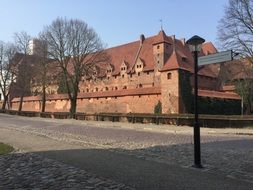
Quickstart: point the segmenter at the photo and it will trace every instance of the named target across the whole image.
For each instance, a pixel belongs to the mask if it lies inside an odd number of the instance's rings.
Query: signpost
[[[222,52],[209,55],[205,56],[198,57],[198,66],[201,66],[214,63],[219,63],[233,60],[233,54],[232,50],[227,50],[229,51],[224,51]]]

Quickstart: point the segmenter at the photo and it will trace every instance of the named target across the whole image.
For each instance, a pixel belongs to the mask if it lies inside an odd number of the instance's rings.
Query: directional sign
[[[230,51],[225,51],[218,53],[205,56],[202,56],[198,58],[198,66],[199,66],[215,63],[219,63],[223,62],[230,61],[233,59],[232,54],[232,50],[228,50]]]

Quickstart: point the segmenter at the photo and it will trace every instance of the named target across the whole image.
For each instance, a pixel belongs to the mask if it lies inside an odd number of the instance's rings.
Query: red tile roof
[[[214,54],[212,53],[217,53],[218,51],[217,50],[211,42],[207,42],[203,44],[202,47],[202,53],[205,55]]]
[[[217,91],[203,90],[198,90],[198,95],[204,97],[217,98],[228,99],[232,99],[239,100],[241,99],[239,95],[235,93],[229,92],[221,92]]]

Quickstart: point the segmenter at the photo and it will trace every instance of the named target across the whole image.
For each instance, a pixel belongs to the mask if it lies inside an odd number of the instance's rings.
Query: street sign
[[[219,63],[223,62],[230,61],[233,59],[232,54],[232,50],[227,50],[229,51],[225,51],[218,53],[205,56],[198,57],[198,66],[201,66],[214,63]]]

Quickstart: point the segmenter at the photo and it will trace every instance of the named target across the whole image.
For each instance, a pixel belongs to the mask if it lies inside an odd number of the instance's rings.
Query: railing
[[[79,120],[84,120],[105,121],[118,122],[141,123],[145,123],[166,124],[170,124],[179,126],[184,125],[193,126],[194,120],[194,114],[159,114],[161,115],[153,114],[137,114],[131,113],[127,114],[115,113],[99,113],[93,114],[79,113],[74,114],[74,119]],[[231,116],[221,115],[199,115],[199,123],[200,127],[204,127],[223,128],[227,127],[234,128],[249,127],[253,127],[253,115],[244,116],[236,115]],[[47,112],[39,113],[41,112],[23,111],[19,112],[14,110],[8,110],[2,111],[0,110],[1,113],[5,113],[13,115],[18,115],[32,117],[54,118],[57,119],[67,119],[71,118],[69,112]]]

